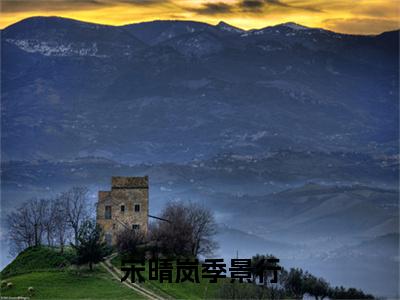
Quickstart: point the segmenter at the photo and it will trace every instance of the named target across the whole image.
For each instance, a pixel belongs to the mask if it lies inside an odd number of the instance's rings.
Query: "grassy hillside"
[[[209,279],[201,279],[201,269],[199,269],[199,277],[200,283],[194,283],[186,281],[179,283],[169,283],[165,282],[161,283],[157,280],[148,280],[148,266],[146,263],[145,271],[141,273],[145,279],[143,286],[167,298],[184,299],[214,299],[218,298],[218,293],[220,288],[224,281],[225,280],[219,280],[218,283],[209,283]],[[120,257],[117,256],[112,260],[112,264],[118,269],[120,269],[121,265]],[[176,267],[173,268],[173,281],[176,277]]]
[[[87,268],[82,267],[78,270],[75,266],[71,265],[73,254],[71,250],[61,254],[59,250],[46,247],[33,247],[25,250],[18,255],[1,273],[2,286],[1,291],[1,296],[6,297],[16,297],[21,296],[42,299],[142,299],[143,297],[125,286],[115,279],[100,266],[96,266],[94,271],[90,272]],[[166,298],[185,299],[215,299],[218,295],[218,291],[223,281],[216,284],[210,284],[208,280],[202,280],[200,275],[200,283],[193,283],[189,282],[179,283],[161,283],[157,281],[148,281],[147,267],[143,275],[147,278],[144,287]],[[118,256],[112,260],[112,264],[120,270],[120,260]],[[29,286],[34,288],[34,293],[30,294],[28,290]],[[14,285],[10,288],[6,286],[9,281]],[[174,269],[173,279],[176,275],[176,267]]]
[[[16,297],[21,296],[36,299],[143,299],[141,296],[111,277],[105,270],[98,265],[92,273],[85,268],[78,270],[69,264],[72,258],[72,253],[61,254],[58,250],[45,247],[28,248],[20,253],[1,273],[1,278],[2,282],[1,293],[1,297]],[[33,287],[35,293],[31,294],[28,290],[29,287]],[[7,287],[7,283],[12,283],[12,287]]]
[[[15,297],[20,296],[31,296],[28,291],[29,286],[34,288],[34,294],[31,298],[42,299],[142,299],[142,297],[130,289],[122,285],[117,281],[112,279],[107,272],[99,267],[93,272],[86,272],[78,274],[73,271],[45,271],[22,274],[7,278],[6,282],[12,282],[13,286],[12,288],[3,287],[1,290],[1,296]]]
[[[15,275],[34,271],[55,270],[61,270],[69,266],[73,257],[73,254],[70,250],[66,250],[62,255],[59,250],[46,247],[32,247],[26,249],[19,254],[10,264],[5,267],[1,273],[2,278],[9,277]]]

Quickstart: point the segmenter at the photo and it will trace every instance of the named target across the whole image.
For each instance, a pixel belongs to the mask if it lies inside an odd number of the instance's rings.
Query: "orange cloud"
[[[336,19],[328,19],[323,21],[324,27],[333,31],[338,32],[349,32],[361,34],[377,34],[399,28],[399,23],[393,20],[367,19],[358,18],[350,19],[343,19],[340,18]]]

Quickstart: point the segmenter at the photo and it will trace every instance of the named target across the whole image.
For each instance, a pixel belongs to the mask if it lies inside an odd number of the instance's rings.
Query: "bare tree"
[[[65,202],[66,212],[66,220],[69,225],[72,229],[74,234],[75,244],[76,246],[78,243],[78,238],[79,228],[84,219],[87,217],[87,202],[88,187],[72,187],[69,191],[62,193],[60,199]]]
[[[140,230],[136,230],[129,228],[124,228],[118,232],[116,239],[116,247],[120,255],[129,256],[133,257],[138,251],[138,247],[144,243],[145,239],[144,233]]]
[[[160,221],[156,223],[157,236],[159,237],[159,241],[163,254],[174,256],[190,256],[191,229],[186,208],[181,203],[175,202],[169,202],[167,205],[161,215],[163,219],[171,220],[171,222],[166,222]]]
[[[152,229],[151,235],[153,239],[157,240],[163,254],[177,256],[196,256],[200,254],[210,254],[216,247],[216,243],[212,240],[213,236],[216,232],[213,214],[207,209],[197,204],[180,202],[169,202],[162,213],[162,218],[170,221],[169,222],[161,221],[156,222]]]
[[[53,239],[55,232],[54,224],[55,216],[55,211],[54,200],[52,199],[46,199],[42,200],[44,204],[44,213],[42,221],[43,227],[46,234],[48,247],[49,246],[53,246]]]
[[[43,224],[45,212],[46,202],[43,198],[39,200],[34,198],[30,200],[29,200],[27,204],[28,214],[31,226],[33,227],[34,231],[34,245],[37,246],[42,244],[42,239],[44,231],[44,222]]]
[[[41,244],[44,231],[44,221],[46,202],[42,199],[40,200],[33,198],[24,203],[19,210],[8,215],[7,220],[12,251],[17,252],[31,246],[37,246]]]
[[[203,206],[195,203],[190,203],[187,207],[188,214],[188,218],[192,232],[191,237],[192,238],[191,245],[191,254],[196,257],[200,254],[211,254],[217,247],[216,242],[212,239],[216,232],[216,225],[214,217],[211,211]]]
[[[54,215],[54,233],[60,247],[61,253],[63,253],[64,249],[64,247],[68,238],[68,226],[67,221],[66,223],[67,217],[66,206],[62,199],[63,198],[57,197],[52,204],[53,205]]]
[[[85,187],[74,187],[63,193],[58,197],[54,199],[39,199],[33,198],[23,203],[17,211],[10,213],[7,217],[11,247],[10,248],[14,255],[28,247],[41,245],[45,237],[49,246],[53,246],[55,239],[60,246],[62,252],[72,230],[74,234],[75,244],[77,244],[78,232],[81,224],[87,215],[87,197],[88,189]]]
[[[16,254],[28,247],[33,246],[34,242],[34,232],[29,222],[30,217],[29,216],[29,210],[24,205],[19,211],[10,213],[7,217],[7,221],[9,229],[9,237],[11,253]]]

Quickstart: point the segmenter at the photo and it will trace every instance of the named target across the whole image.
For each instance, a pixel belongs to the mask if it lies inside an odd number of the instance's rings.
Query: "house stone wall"
[[[99,191],[96,216],[97,214],[97,222],[100,226],[107,241],[115,245],[117,233],[126,227],[132,229],[134,225],[139,225],[141,230],[147,233],[148,227],[149,198],[148,183],[148,176],[143,177],[112,177],[111,182],[111,191]],[[106,219],[105,216],[106,206],[111,206],[111,219]],[[140,212],[135,212],[135,206],[136,204],[140,205]],[[121,211],[122,204],[125,208],[125,211]]]

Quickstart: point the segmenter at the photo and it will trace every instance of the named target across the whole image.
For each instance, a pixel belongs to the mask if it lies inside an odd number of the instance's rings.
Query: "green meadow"
[[[1,297],[29,297],[33,299],[143,299],[143,297],[114,278],[100,265],[96,265],[92,272],[85,267],[78,268],[71,264],[73,256],[70,249],[61,254],[58,249],[44,247],[34,247],[21,252],[1,273],[2,284],[1,291]],[[146,263],[144,274],[145,281],[142,286],[165,298],[174,299],[213,299],[217,298],[219,288],[223,282],[221,279],[218,283],[209,283],[208,279],[201,279],[201,271],[199,267],[199,275],[200,283],[185,282],[177,283],[171,283],[148,280],[148,267]],[[120,269],[120,259],[117,255],[111,262],[118,269]],[[174,266],[173,275],[175,281],[176,269]],[[7,283],[12,283],[12,287],[7,287]],[[28,291],[29,287],[33,287],[33,291]]]

